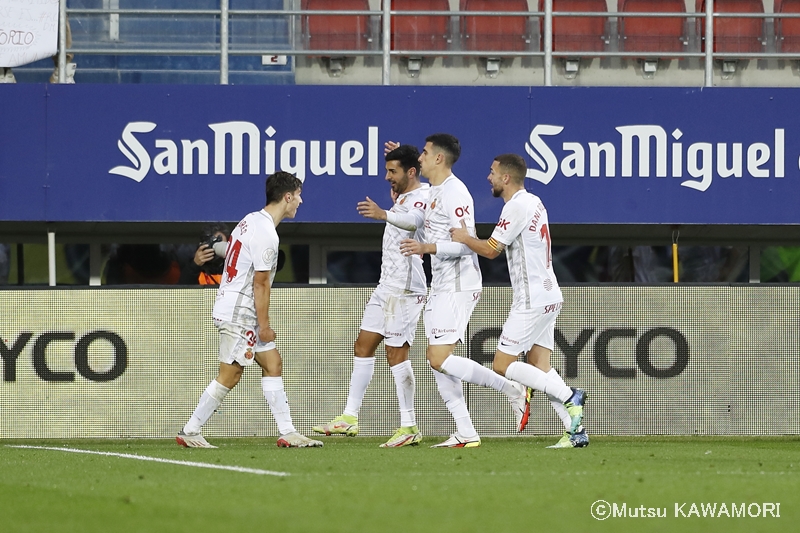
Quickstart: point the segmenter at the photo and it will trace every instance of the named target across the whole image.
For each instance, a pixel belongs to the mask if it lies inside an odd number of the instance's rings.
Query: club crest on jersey
[[[404,197],[401,198],[399,202],[399,205],[403,205],[406,199],[405,195]]]
[[[431,209],[434,209],[436,206],[436,201],[435,198],[431,204]]]

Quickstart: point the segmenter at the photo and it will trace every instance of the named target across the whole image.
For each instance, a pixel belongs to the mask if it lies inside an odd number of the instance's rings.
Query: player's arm
[[[457,243],[461,243],[465,245],[471,250],[481,256],[491,259],[498,257],[505,248],[504,244],[498,241],[493,237],[486,240],[479,239],[471,235],[462,219],[460,228],[451,228],[450,233],[452,241]]]
[[[253,283],[254,295],[256,314],[259,330],[259,339],[263,342],[270,342],[275,340],[276,334],[270,327],[269,314],[270,299],[271,295],[270,278],[270,271],[255,271]]]

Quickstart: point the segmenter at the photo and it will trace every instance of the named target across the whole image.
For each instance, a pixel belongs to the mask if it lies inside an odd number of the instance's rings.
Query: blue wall
[[[497,220],[503,201],[491,197],[486,177],[494,155],[512,151],[525,157],[529,167],[528,189],[544,198],[552,223],[800,224],[800,166],[799,98],[796,89],[421,87],[77,85],[16,84],[0,86],[0,221],[188,221],[235,220],[264,204],[264,177],[280,167],[305,177],[304,202],[296,220],[311,222],[362,222],[354,204],[368,195],[388,208],[390,191],[383,179],[383,141],[397,140],[422,146],[427,134],[443,131],[459,136],[464,153],[454,169],[474,193],[477,222],[490,223]],[[199,157],[184,146],[195,141],[207,147],[207,156]],[[220,135],[225,128],[249,132],[242,136]],[[208,173],[199,173],[205,161]]]

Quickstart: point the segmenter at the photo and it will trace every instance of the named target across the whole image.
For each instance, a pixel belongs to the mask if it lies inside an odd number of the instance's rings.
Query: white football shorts
[[[479,300],[481,295],[480,291],[448,292],[430,294],[425,307],[424,320],[425,330],[429,345],[446,345],[464,341],[464,335],[472,313]]]
[[[264,343],[258,340],[258,328],[252,329],[233,323],[214,319],[215,325],[218,329],[220,335],[219,362],[229,364],[237,363],[243,367],[251,365],[254,361],[256,352],[264,352],[276,349],[275,342]]]
[[[411,293],[403,290],[384,287],[379,285],[373,292],[365,307],[361,325],[362,330],[377,333],[383,336],[385,345],[395,347],[400,347],[407,343],[413,346],[418,320],[426,300],[426,295]]]
[[[518,310],[512,309],[502,328],[502,332],[496,349],[511,356],[516,356],[522,353],[527,353],[535,344],[544,347],[552,351],[554,347],[554,333],[555,323],[561,309],[562,303],[557,303],[529,310]]]

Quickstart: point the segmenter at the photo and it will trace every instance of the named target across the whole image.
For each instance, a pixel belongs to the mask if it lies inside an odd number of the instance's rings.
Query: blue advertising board
[[[495,223],[503,201],[492,197],[486,177],[494,156],[514,151],[528,162],[527,188],[544,199],[553,224],[800,224],[797,200],[800,196],[800,92],[796,89],[469,87],[69,85],[16,84],[0,86],[0,221],[234,221],[264,205],[264,177],[276,170],[288,170],[304,180],[303,201],[296,222],[367,222],[356,213],[356,203],[368,195],[388,209],[391,201],[384,177],[383,142],[391,140],[423,146],[428,134],[448,131],[460,139],[463,153],[453,170],[473,192],[477,223]]]

